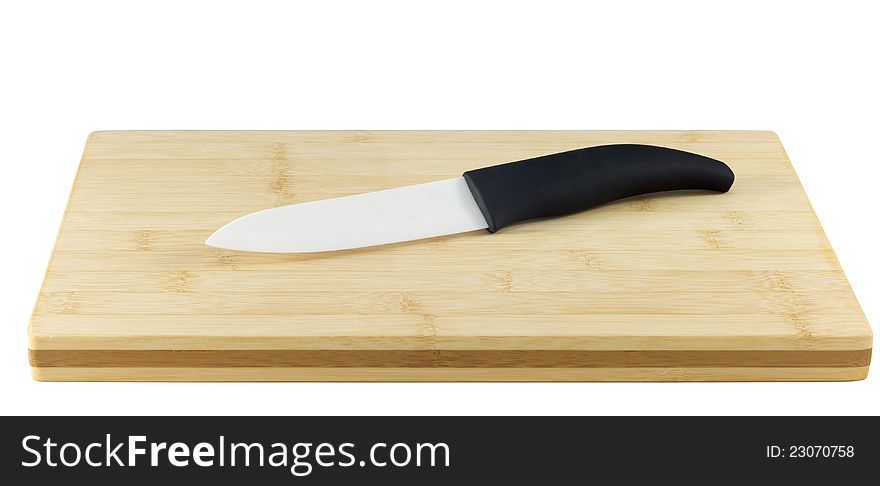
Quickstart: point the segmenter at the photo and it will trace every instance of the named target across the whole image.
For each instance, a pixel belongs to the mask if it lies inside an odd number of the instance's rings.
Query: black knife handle
[[[574,213],[614,200],[647,193],[675,190],[703,190],[727,192],[733,183],[735,175],[725,163],[697,154],[663,147],[631,144],[618,144],[590,147],[468,171],[463,174],[473,196],[488,224],[488,231],[492,233],[511,224],[530,219]]]

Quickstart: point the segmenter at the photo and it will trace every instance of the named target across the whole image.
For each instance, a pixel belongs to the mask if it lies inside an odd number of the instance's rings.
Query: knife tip
[[[205,240],[204,244],[211,247],[218,248],[223,248],[220,244],[218,236],[217,237],[218,232],[214,232]]]

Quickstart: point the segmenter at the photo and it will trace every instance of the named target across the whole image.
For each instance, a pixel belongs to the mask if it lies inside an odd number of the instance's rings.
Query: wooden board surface
[[[317,132],[94,132],[89,138],[28,333],[33,377],[43,380],[560,380],[676,381],[681,380],[855,380],[867,376],[872,340],[870,329],[777,136],[770,132],[595,132],[577,131],[477,132]],[[221,251],[202,244],[211,232],[235,217],[264,208],[454,177],[469,169],[605,143],[648,143],[696,152],[729,163],[737,178],[729,194],[668,193],[631,198],[575,215],[517,225],[491,235],[483,231],[372,248],[319,254],[277,255]]]

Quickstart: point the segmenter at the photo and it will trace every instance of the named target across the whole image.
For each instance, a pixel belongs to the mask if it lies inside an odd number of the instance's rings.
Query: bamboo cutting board
[[[777,137],[772,132],[595,132],[573,131],[493,132],[162,132],[97,132],[90,135],[29,329],[30,362],[36,380],[549,380],[553,381],[856,380],[867,376],[872,343],[871,331]],[[728,194],[667,193],[633,198],[574,215],[513,226],[493,235],[482,231],[394,245],[321,254],[277,255],[220,251],[202,244],[212,231],[234,218],[263,208],[455,177],[469,169],[609,142],[655,144],[699,153],[728,163],[737,175]]]

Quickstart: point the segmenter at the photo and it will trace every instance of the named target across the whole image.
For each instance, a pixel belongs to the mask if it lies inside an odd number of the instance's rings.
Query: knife
[[[224,225],[207,239],[206,245],[230,250],[278,253],[320,252],[358,248],[434,237],[484,229],[491,233],[521,221],[573,213],[622,198],[654,192],[676,190],[700,190],[727,192],[735,180],[732,170],[723,162],[697,154],[658,146],[631,144],[616,144],[590,147],[467,171],[461,177],[361,194],[271,208],[243,216]]]

